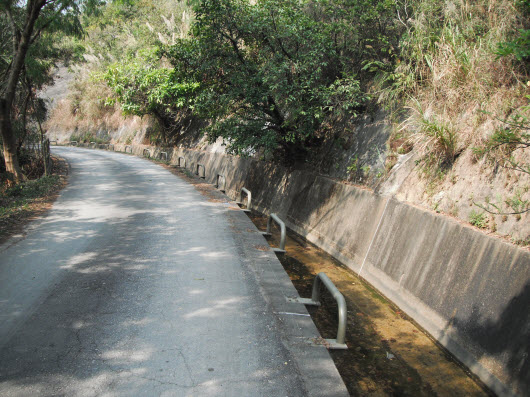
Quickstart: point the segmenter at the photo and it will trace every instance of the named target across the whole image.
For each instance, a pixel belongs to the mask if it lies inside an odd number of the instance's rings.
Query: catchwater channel
[[[344,296],[347,302],[348,316],[346,339],[348,350],[330,350],[331,355],[351,395],[356,396],[485,396],[494,395],[463,366],[406,315],[354,272],[294,232],[287,230],[286,253],[278,257],[301,297],[310,298],[315,275],[324,271]],[[321,291],[322,306],[307,306],[308,310],[322,337],[332,339],[336,337],[338,322],[337,303],[324,287]],[[254,212],[248,215],[260,231],[267,227],[267,217]],[[274,224],[269,242],[274,247],[279,247],[280,231]]]

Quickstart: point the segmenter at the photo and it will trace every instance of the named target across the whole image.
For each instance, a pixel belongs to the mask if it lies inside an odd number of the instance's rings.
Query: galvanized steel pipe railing
[[[200,178],[205,179],[205,166],[202,164],[198,163],[196,169],[196,176],[197,174]],[[201,167],[203,171],[202,176],[199,171]]]
[[[280,241],[280,248],[273,248],[274,252],[282,254],[286,252],[285,248],[286,234],[286,228],[285,224],[275,213],[271,213],[268,219],[266,232],[260,232],[265,236],[271,236],[271,231],[272,221],[275,221],[280,227],[281,232]]]
[[[216,188],[220,190],[221,192],[225,193],[226,189],[226,178],[221,174],[217,174],[216,181]],[[221,186],[221,181],[223,182]]]
[[[347,305],[344,297],[329,278],[324,272],[320,272],[316,276],[313,283],[312,292],[312,296],[310,299],[306,298],[300,298],[292,300],[293,301],[307,305],[317,306],[321,306],[320,297],[320,285],[323,284],[331,294],[338,304],[338,327],[336,339],[326,339],[327,347],[330,349],[346,349],[348,348],[345,342],[346,327],[347,321]]]
[[[245,212],[250,213],[251,211],[251,205],[252,195],[250,191],[244,187],[241,190],[240,197],[240,201],[237,202],[237,204],[243,204],[243,194],[244,192],[247,196],[247,208],[242,210]]]

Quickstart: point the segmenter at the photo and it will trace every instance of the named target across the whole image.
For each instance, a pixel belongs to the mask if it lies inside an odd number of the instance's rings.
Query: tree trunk
[[[25,60],[26,55],[31,43],[31,38],[34,28],[35,23],[42,9],[46,4],[46,0],[31,0],[27,2],[26,17],[23,30],[19,31],[12,17],[9,7],[7,9],[8,15],[12,22],[14,48],[13,59],[7,78],[5,89],[2,98],[0,98],[0,132],[3,141],[4,157],[7,172],[10,179],[11,183],[18,183],[26,179],[19,165],[16,142],[11,120],[11,112],[16,93],[16,89]]]
[[[31,88],[28,88],[28,93],[25,98],[23,107],[22,112],[22,135],[23,136],[19,137],[17,148],[17,154],[19,154],[22,146],[26,138],[27,134],[27,112],[29,101],[31,98]]]
[[[37,116],[37,122],[39,127],[40,135],[40,144],[45,172],[45,176],[49,176],[50,174],[49,166],[50,162],[50,144],[49,139],[45,139],[44,135],[45,135],[44,131],[43,131],[39,116],[38,114]]]
[[[3,151],[7,173],[11,184],[22,182],[25,178],[19,165],[16,141],[12,128],[11,119],[11,108],[2,97],[0,100],[0,133],[2,137],[3,145]]]

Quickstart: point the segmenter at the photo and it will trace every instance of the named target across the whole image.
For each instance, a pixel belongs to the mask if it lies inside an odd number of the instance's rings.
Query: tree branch
[[[278,43],[282,52],[288,59],[292,61],[293,60],[290,54],[286,51],[280,38],[276,38],[276,40]],[[274,31],[278,32],[273,12],[271,12],[271,15],[273,27]]]
[[[30,41],[30,45],[34,43],[35,40],[39,37],[43,30],[47,28],[66,8],[68,4],[63,4],[54,14],[54,15],[47,20],[37,31],[33,36]]]
[[[478,207],[491,214],[496,215],[517,215],[525,213],[530,211],[530,207],[524,210],[520,211],[512,212],[508,212],[492,211],[487,208],[484,206],[475,202],[473,202],[474,205]]]
[[[13,54],[15,54],[18,48],[18,44],[20,40],[20,30],[17,26],[12,13],[10,6],[6,6],[6,7],[5,11],[10,23],[11,27],[13,31],[13,38],[12,36],[13,41],[12,46],[13,44]]]

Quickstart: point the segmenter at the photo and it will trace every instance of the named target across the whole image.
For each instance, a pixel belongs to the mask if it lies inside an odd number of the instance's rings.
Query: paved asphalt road
[[[274,253],[266,249],[266,242],[243,212],[223,195],[211,188],[197,189],[156,164],[129,155],[76,148],[52,148],[55,153],[67,159],[71,166],[70,183],[47,215],[29,226],[23,236],[16,236],[0,247],[0,396],[348,396],[344,385],[325,348],[308,344],[318,334],[303,305],[287,302],[286,297],[298,296]]]

